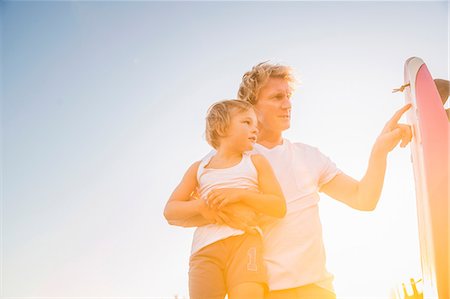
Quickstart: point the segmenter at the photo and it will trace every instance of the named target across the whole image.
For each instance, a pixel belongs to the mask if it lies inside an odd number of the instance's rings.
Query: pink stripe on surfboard
[[[418,112],[418,119],[423,157],[427,194],[428,192],[428,203],[431,221],[432,234],[434,257],[434,267],[439,298],[449,298],[448,284],[449,278],[448,271],[448,235],[449,231],[448,214],[448,191],[449,143],[449,123],[441,102],[439,94],[432,78],[425,64],[423,64],[417,73],[415,84],[416,103]]]

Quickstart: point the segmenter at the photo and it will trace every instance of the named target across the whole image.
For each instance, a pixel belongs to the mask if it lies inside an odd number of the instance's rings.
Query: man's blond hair
[[[256,104],[258,95],[260,90],[266,83],[269,78],[282,78],[286,80],[291,84],[295,83],[295,79],[292,73],[292,69],[288,66],[277,64],[272,64],[267,61],[258,64],[249,71],[244,74],[239,88],[238,95],[238,99],[251,103],[252,105]]]
[[[249,103],[245,101],[233,99],[234,100],[225,100],[217,102],[210,106],[207,113],[206,120],[206,127],[205,134],[207,142],[214,148],[217,149],[220,144],[220,138],[227,136],[227,130],[230,125],[232,116],[236,113],[246,112],[253,109],[253,106]]]

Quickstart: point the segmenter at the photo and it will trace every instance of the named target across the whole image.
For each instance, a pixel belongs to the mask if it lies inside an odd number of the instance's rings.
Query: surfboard
[[[421,261],[424,286],[424,298],[432,298],[449,299],[449,293],[449,216],[449,199],[448,186],[449,178],[448,174],[449,166],[449,123],[437,89],[432,77],[426,65],[422,59],[415,57],[411,57],[405,62],[404,69],[404,90],[406,103],[412,103],[412,107],[406,114],[408,122],[412,127],[413,133],[413,138],[411,142],[411,153],[415,182]]]

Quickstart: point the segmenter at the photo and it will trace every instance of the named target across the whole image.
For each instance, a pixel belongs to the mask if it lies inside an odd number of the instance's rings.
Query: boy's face
[[[260,131],[264,131],[280,133],[290,127],[291,113],[291,99],[292,89],[289,85],[288,81],[282,78],[269,78],[265,85],[261,88],[257,98],[257,101],[254,107],[258,117]]]
[[[242,152],[252,150],[253,146],[256,141],[258,131],[257,126],[257,118],[253,108],[245,112],[231,111],[231,117],[230,124],[227,130],[227,136],[222,139],[221,144],[226,143],[230,147]]]

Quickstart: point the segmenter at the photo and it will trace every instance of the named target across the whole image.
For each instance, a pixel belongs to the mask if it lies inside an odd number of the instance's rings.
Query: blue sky
[[[187,297],[187,269],[192,229],[170,227],[161,216],[165,202],[188,166],[210,150],[203,136],[204,116],[209,105],[217,100],[235,97],[242,74],[258,62],[269,60],[293,65],[301,82],[294,99],[292,128],[285,134],[288,138],[314,145],[334,160],[349,175],[360,178],[365,171],[371,146],[386,121],[404,102],[403,95],[390,92],[403,83],[403,62],[411,56],[422,57],[435,77],[448,78],[449,2],[86,2],[1,2],[2,47],[2,292],[3,296],[82,297],[170,297],[176,294]],[[414,185],[409,148],[395,151],[390,155],[385,187],[378,209],[371,214],[354,211],[322,195],[321,209],[329,268],[335,274],[338,296],[364,298],[385,296],[391,286],[420,275]]]

